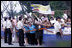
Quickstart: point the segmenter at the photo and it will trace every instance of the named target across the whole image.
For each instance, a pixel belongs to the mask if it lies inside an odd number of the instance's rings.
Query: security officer
[[[12,42],[12,28],[11,17],[9,17],[6,23],[7,30],[8,34],[8,44],[10,45],[14,45],[10,42]]]
[[[19,18],[19,22],[18,20],[17,26],[19,30],[18,29],[19,33],[19,46],[24,46],[24,37],[23,26],[22,18],[20,16]]]
[[[3,24],[4,36],[4,43],[7,43],[7,33],[6,22],[7,18],[5,16],[4,21],[2,24]]]

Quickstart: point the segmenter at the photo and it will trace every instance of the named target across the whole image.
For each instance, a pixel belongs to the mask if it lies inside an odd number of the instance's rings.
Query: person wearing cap
[[[55,30],[57,39],[60,38],[62,38],[63,32],[62,34],[61,26],[60,21],[61,23],[61,19],[62,18],[58,17],[55,19],[57,20],[54,25]]]
[[[19,46],[24,46],[24,36],[23,25],[22,19],[23,18],[19,17],[19,21],[17,22],[17,26],[19,34]]]

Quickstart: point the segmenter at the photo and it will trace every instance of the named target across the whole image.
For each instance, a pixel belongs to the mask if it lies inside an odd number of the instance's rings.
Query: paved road
[[[24,46],[27,47],[71,47],[71,36],[64,36],[63,39],[61,39],[57,40],[55,36],[56,35],[44,35],[43,40],[44,44],[43,42],[43,45],[39,46],[35,45],[31,46],[33,45]],[[5,44],[3,39],[1,39],[1,47],[20,47],[18,43],[13,43],[13,45],[8,45],[6,42]]]
[[[4,43],[4,39],[1,39],[1,47],[20,47],[18,43],[13,43],[13,45],[9,45],[6,43]],[[28,45],[28,46],[24,46],[26,47],[45,47],[45,45],[38,46],[36,45]],[[23,47],[25,47],[23,46],[21,46]]]

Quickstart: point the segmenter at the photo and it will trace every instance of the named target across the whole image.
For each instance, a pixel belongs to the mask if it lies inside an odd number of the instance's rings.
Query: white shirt
[[[21,21],[23,22],[23,18]]]
[[[47,20],[48,23],[48,18],[46,17],[45,16],[44,20]]]
[[[40,29],[41,27],[39,24],[38,28]]]
[[[61,24],[65,24],[64,19],[61,19]]]
[[[1,22],[1,26],[2,28],[3,23],[2,19]]]
[[[55,18],[54,20],[50,20],[51,24],[55,23],[56,22]]]
[[[6,27],[6,21],[5,21],[2,23],[3,25],[4,30]]]
[[[18,29],[22,29],[23,28],[23,24],[22,21],[18,21],[17,26]]]
[[[42,15],[41,19],[44,20],[44,17]]]
[[[10,20],[7,20],[6,23],[6,27],[8,28],[12,28],[12,24]]]
[[[64,14],[63,17],[65,19],[69,18],[68,17],[67,14]]]
[[[43,22],[41,21],[37,20],[39,21],[35,20],[35,23],[40,24]]]
[[[59,29],[61,29],[61,25],[57,20],[55,24],[54,23],[55,32],[59,32]]]

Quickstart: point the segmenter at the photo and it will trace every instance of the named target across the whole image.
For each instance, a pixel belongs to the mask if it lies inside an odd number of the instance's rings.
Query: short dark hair
[[[19,20],[22,20],[22,17],[19,17]]]
[[[23,19],[27,20],[29,19],[25,18]]]
[[[53,19],[55,18],[51,17],[52,20],[55,20]]]
[[[14,16],[13,19],[15,19]]]
[[[61,19],[61,17],[56,17],[56,20]]]
[[[9,17],[9,20],[11,20],[11,17]]]
[[[34,19],[38,21],[38,19],[36,18]]]
[[[4,20],[6,21],[7,19],[5,16]]]

